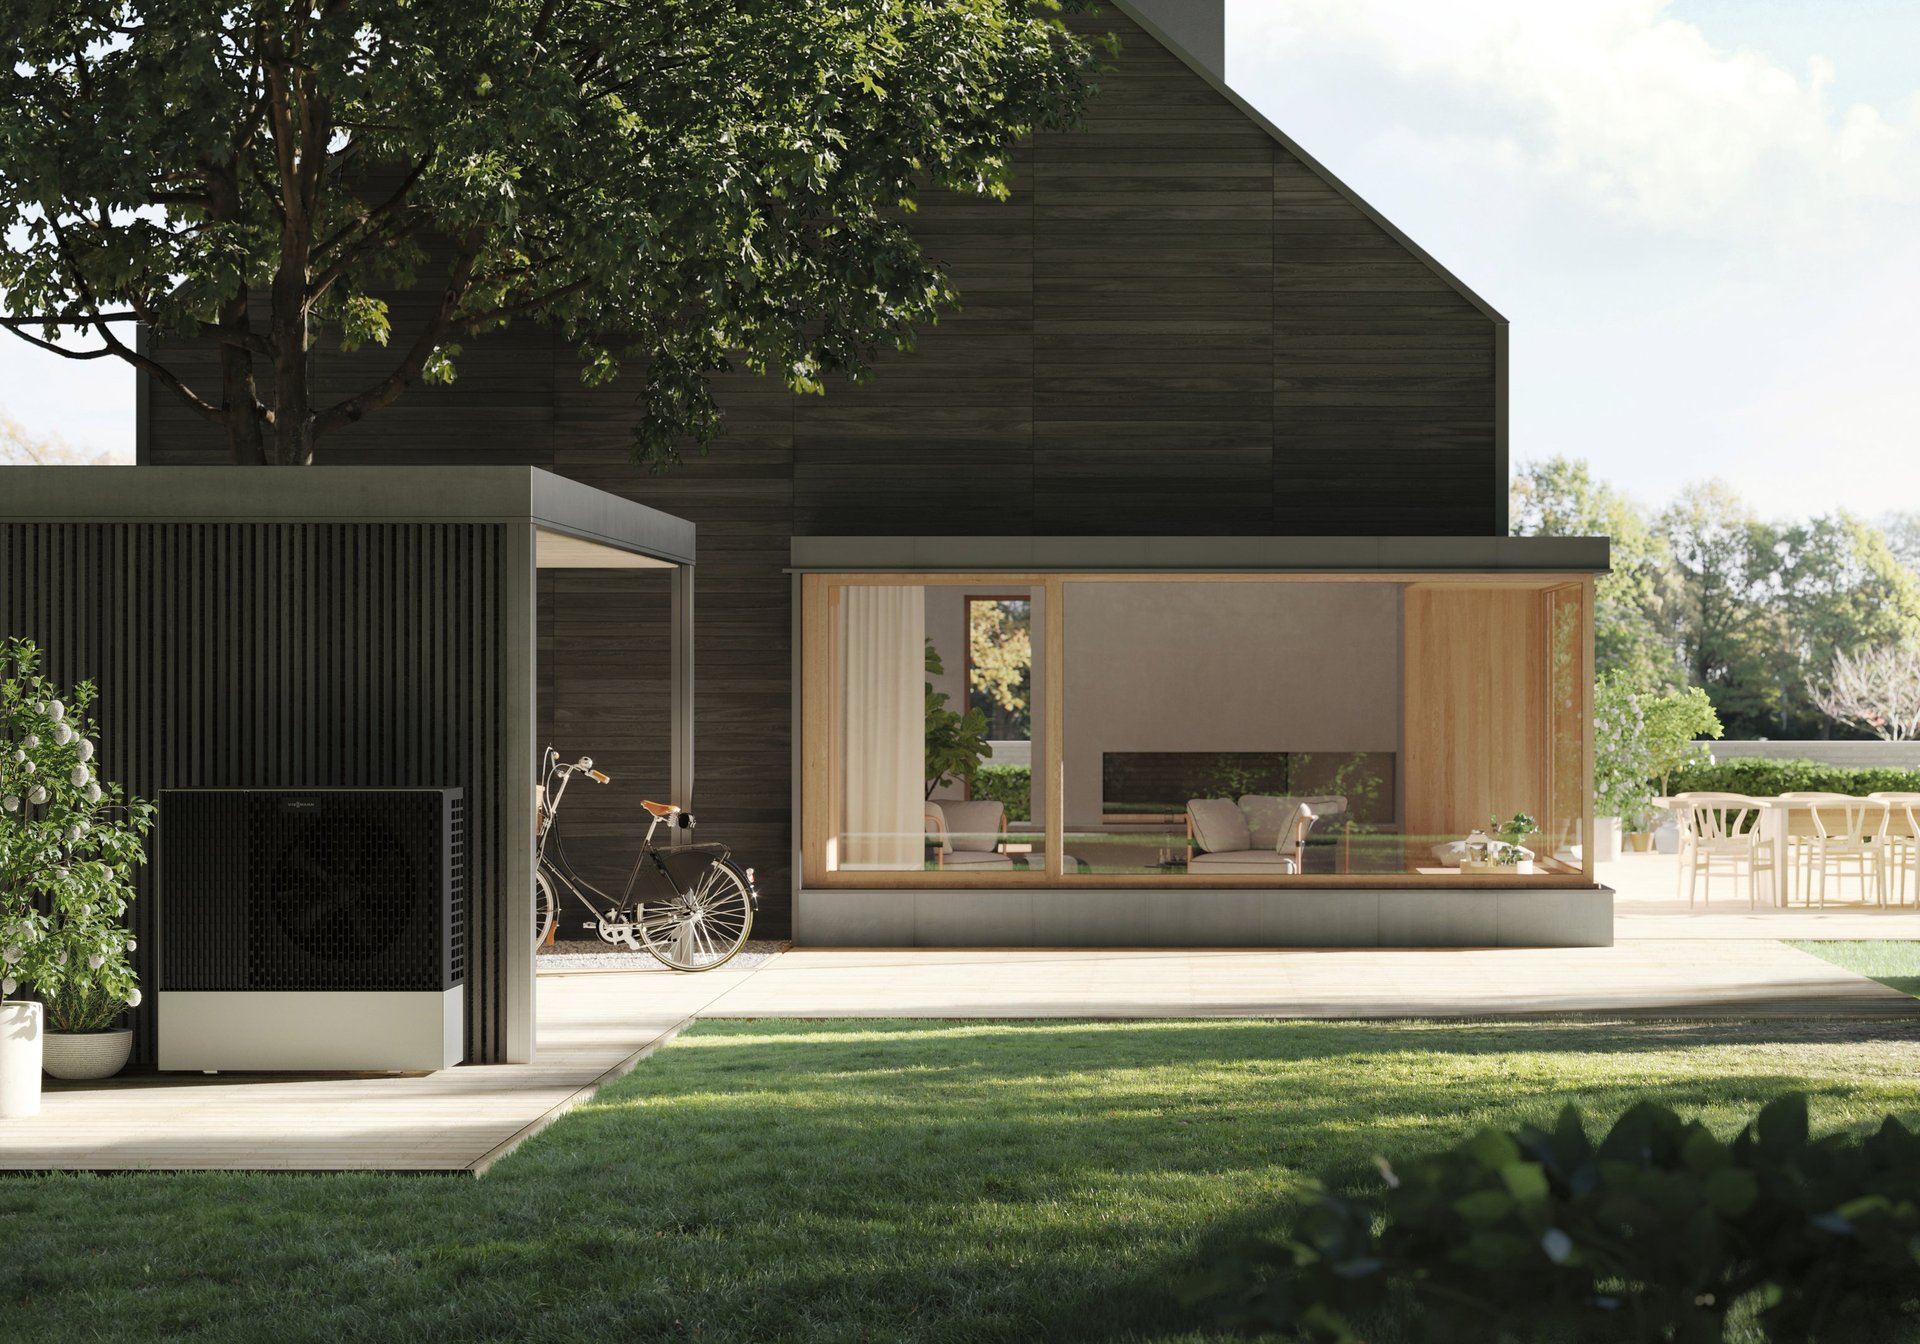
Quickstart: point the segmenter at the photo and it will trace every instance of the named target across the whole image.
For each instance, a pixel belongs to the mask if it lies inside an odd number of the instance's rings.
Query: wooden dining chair
[[[1887,823],[1883,833],[1881,854],[1883,887],[1892,904],[1898,906],[1907,904],[1906,894],[1909,878],[1914,882],[1914,907],[1920,910],[1920,792],[1875,792],[1868,799],[1886,804],[1888,809]]]
[[[1837,793],[1821,795],[1803,795],[1816,832],[1807,855],[1817,904],[1826,906],[1828,876],[1832,876],[1838,886],[1850,873],[1859,879],[1862,902],[1871,900],[1883,906],[1886,899],[1884,853],[1884,840],[1889,818],[1889,805],[1882,801]]]
[[[1779,807],[1781,832],[1784,838],[1786,867],[1782,904],[1791,905],[1797,893],[1803,905],[1812,906],[1814,898],[1814,874],[1813,857],[1820,836],[1812,809],[1814,803],[1844,796],[1822,790],[1781,793],[1775,800]]]
[[[1771,898],[1777,898],[1778,878],[1773,848],[1762,832],[1760,822],[1765,809],[1763,801],[1746,795],[1727,793],[1683,793],[1671,800],[1681,825],[1681,880],[1686,889],[1690,909],[1697,898],[1710,907],[1714,869],[1724,863],[1737,888],[1742,877],[1746,878],[1750,908],[1758,908],[1760,872],[1767,873]],[[1700,890],[1700,878],[1705,877],[1705,891]]]

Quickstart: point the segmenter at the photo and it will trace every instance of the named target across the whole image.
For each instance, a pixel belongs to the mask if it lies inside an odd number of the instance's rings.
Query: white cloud
[[[1420,89],[1420,97],[1464,102],[1460,122],[1437,134],[1451,154],[1472,154],[1489,166],[1531,176],[1624,222],[1695,234],[1805,235],[1862,206],[1895,205],[1920,200],[1920,95],[1893,109],[1832,105],[1833,66],[1814,55],[1798,73],[1761,52],[1718,45],[1693,24],[1671,17],[1668,0],[1448,0],[1273,0],[1236,9],[1230,75],[1250,66],[1289,69],[1308,51],[1317,61],[1346,59]]]

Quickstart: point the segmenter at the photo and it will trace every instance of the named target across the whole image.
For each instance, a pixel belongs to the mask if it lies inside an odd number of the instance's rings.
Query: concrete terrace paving
[[[700,1017],[1082,1017],[1443,1018],[1588,1014],[1612,1018],[1733,1019],[1823,1018],[1836,1022],[1920,1021],[1920,1002],[1791,947],[1780,939],[1920,937],[1920,912],[1837,908],[1822,912],[1748,911],[1743,899],[1691,914],[1672,899],[1673,861],[1636,855],[1601,872],[1619,891],[1616,947],[1560,950],[792,950],[745,969],[681,977],[636,956],[635,969],[541,974],[537,1064],[462,1068],[421,1076],[286,1077],[129,1074],[102,1084],[52,1084],[40,1118],[0,1123],[0,1170],[239,1169],[483,1172],[493,1161]]]

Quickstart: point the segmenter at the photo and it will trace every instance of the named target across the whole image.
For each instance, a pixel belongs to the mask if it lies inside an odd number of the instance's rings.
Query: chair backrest
[[[941,826],[935,834],[939,835],[943,851],[992,852],[1000,842],[1004,828],[1004,804],[996,800],[975,800],[965,801],[943,800],[937,803],[929,802],[927,806],[929,819],[938,814]]]
[[[1813,839],[1823,835],[1814,811],[1814,804],[1844,800],[1848,796],[1826,791],[1798,791],[1779,794],[1776,801],[1787,806],[1781,807],[1783,832],[1790,840]]]
[[[1308,830],[1319,820],[1344,816],[1348,809],[1348,798],[1339,795],[1289,796],[1248,794],[1238,798],[1238,807],[1245,817],[1250,834],[1248,848],[1277,852],[1298,848],[1304,844],[1305,834],[1300,825],[1300,809],[1305,806],[1309,811]]]
[[[1188,827],[1199,848],[1206,852],[1241,852],[1253,848],[1251,831],[1247,816],[1238,804],[1228,799],[1196,799],[1188,799],[1187,808]]]
[[[1877,792],[1869,795],[1869,799],[1884,803],[1888,806],[1889,816],[1885,834],[1904,839],[1920,839],[1920,792]]]
[[[1855,842],[1878,837],[1884,833],[1888,819],[1888,804],[1880,800],[1835,793],[1792,795],[1796,809],[1803,804],[1811,818],[1815,835],[1821,839]]]
[[[1671,800],[1683,827],[1695,838],[1705,841],[1744,839],[1756,833],[1763,805],[1761,800],[1743,794],[1702,792],[1678,794]]]

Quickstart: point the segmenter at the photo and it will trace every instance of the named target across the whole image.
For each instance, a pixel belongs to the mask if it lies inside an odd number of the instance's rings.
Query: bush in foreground
[[[1327,1341],[1360,1342],[1362,1326],[1389,1311],[1406,1319],[1417,1337],[1445,1340],[1515,1339],[1721,1341],[1732,1316],[1768,1340],[1858,1339],[1858,1318],[1914,1311],[1920,1293],[1920,1140],[1891,1116],[1870,1136],[1809,1137],[1805,1097],[1791,1094],[1770,1104],[1729,1144],[1665,1107],[1643,1103],[1627,1111],[1596,1146],[1574,1106],[1564,1109],[1553,1129],[1484,1130],[1456,1146],[1394,1166],[1380,1161],[1384,1189],[1378,1199],[1340,1197],[1322,1186],[1298,1213],[1290,1236],[1257,1241],[1186,1285],[1183,1297],[1225,1327]]]

